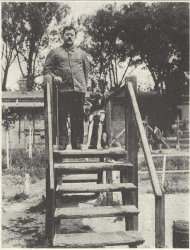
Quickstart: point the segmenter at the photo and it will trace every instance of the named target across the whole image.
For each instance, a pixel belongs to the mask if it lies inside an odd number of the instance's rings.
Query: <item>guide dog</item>
[[[103,149],[102,148],[102,144],[107,144],[103,141],[107,140],[105,138],[106,136],[104,132],[103,134],[103,128],[105,117],[105,112],[104,108],[105,102],[104,93],[103,95],[102,90],[100,87],[98,83],[97,83],[95,88],[93,89],[89,102],[90,108],[87,115],[89,120],[88,134],[86,146],[85,144],[83,150],[86,150],[90,148],[95,148],[99,150]],[[102,137],[104,137],[104,139],[102,142]]]

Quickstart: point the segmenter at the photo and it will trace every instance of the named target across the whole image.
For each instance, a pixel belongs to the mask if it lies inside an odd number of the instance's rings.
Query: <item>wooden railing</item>
[[[47,163],[46,172],[46,230],[45,228],[46,239],[48,246],[52,246],[53,239],[54,235],[54,223],[55,201],[55,179],[54,175],[53,158],[53,89],[52,78],[50,77],[46,77],[44,83],[45,81],[44,98],[44,106],[45,134],[46,156]]]
[[[136,84],[136,79],[133,77],[126,77],[126,117],[125,121],[126,127],[125,126],[126,135],[125,133],[126,139],[126,146],[128,161],[132,163],[134,166],[128,174],[128,178],[130,178],[135,185],[138,185],[138,133],[141,140],[144,154],[147,164],[149,174],[154,194],[155,198],[155,247],[165,247],[165,197],[159,182],[153,160],[151,154],[144,128],[138,105],[135,93],[136,89],[137,89]],[[131,200],[132,198],[132,203],[138,206],[138,190],[132,194]],[[135,224],[137,228],[138,223],[137,218],[134,218],[131,224]]]

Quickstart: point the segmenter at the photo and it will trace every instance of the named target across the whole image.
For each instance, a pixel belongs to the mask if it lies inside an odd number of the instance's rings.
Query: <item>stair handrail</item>
[[[54,173],[53,160],[53,127],[52,129],[53,121],[53,114],[52,110],[53,106],[52,107],[53,99],[52,91],[53,89],[52,82],[49,82],[48,80],[46,87],[47,85],[47,103],[48,127],[48,151],[49,169],[50,185],[50,189],[54,189],[55,187]]]
[[[157,175],[152,156],[151,155],[151,154],[148,142],[145,132],[141,116],[136,98],[132,82],[128,82],[127,85],[127,86],[130,96],[132,104],[133,111],[134,113],[137,126],[139,133],[141,139],[142,145],[143,150],[147,164],[151,182],[154,193],[157,196],[162,196],[162,192]]]
[[[44,83],[45,87],[44,92],[44,108],[45,128],[46,134],[45,132],[46,157],[47,161],[46,174],[46,220],[45,237],[47,242],[46,242],[48,246],[52,246],[53,245],[54,233],[54,222],[55,200],[55,180],[54,176],[53,155],[53,86],[52,77],[48,76],[46,77],[45,75],[44,79]]]
[[[126,77],[126,89],[127,97],[126,95],[127,101],[127,105],[129,105],[128,110],[128,118],[131,120],[125,122],[129,122],[128,127],[128,132],[126,128],[126,137],[130,135],[130,129],[134,130],[133,121],[134,120],[137,127],[142,144],[144,155],[147,163],[148,169],[149,174],[153,190],[155,198],[155,246],[160,248],[165,246],[165,195],[157,177],[155,166],[153,160],[148,143],[148,139],[147,139],[138,105],[133,85],[136,85],[136,77]],[[130,140],[127,147],[131,151],[127,152],[136,165],[135,158],[136,158],[132,152],[133,145],[130,147],[131,138],[125,138]],[[137,165],[133,175],[135,176],[135,172],[137,173],[138,170]],[[135,151],[136,155],[139,151]],[[134,132],[133,130],[134,135],[136,136]],[[130,126],[130,122],[132,122],[131,124]],[[138,177],[133,177],[136,178]]]

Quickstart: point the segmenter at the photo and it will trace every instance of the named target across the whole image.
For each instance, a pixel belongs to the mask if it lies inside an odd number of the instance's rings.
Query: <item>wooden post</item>
[[[163,158],[163,166],[162,179],[162,186],[164,189],[165,177],[166,163],[166,153]]]
[[[133,163],[133,167],[125,171],[121,171],[121,176],[120,174],[121,182],[132,182],[136,187],[137,185],[137,190],[135,191],[128,191],[122,192],[123,205],[124,204],[135,205],[138,209],[138,146],[137,129],[133,113],[131,99],[129,93],[128,94],[127,84],[129,81],[133,83],[134,89],[137,89],[136,77],[127,77],[126,80],[126,97],[125,104],[126,102],[125,115],[125,132],[126,130],[125,139],[125,145],[127,153],[127,162]],[[126,218],[126,230],[137,230],[138,228],[138,218],[136,215],[131,217]]]
[[[103,183],[103,171],[100,171],[97,176],[98,177],[97,182],[99,184]],[[104,162],[104,157],[101,157],[99,158],[100,162]]]
[[[24,118],[24,148],[26,148],[26,132],[25,134],[26,123],[27,115],[25,113]]]
[[[163,192],[162,196],[155,196],[155,247],[158,248],[164,248],[165,246],[165,196]]]
[[[180,124],[179,115],[177,115],[177,143],[176,147],[179,151],[180,149],[180,145],[179,138],[180,136],[179,132]]]
[[[30,174],[26,173],[25,174],[25,183],[24,181],[25,185],[25,192],[28,196],[29,195],[30,185]]]
[[[164,195],[161,189],[160,184],[157,177],[155,168],[151,155],[146,136],[142,122],[142,120],[138,106],[132,84],[128,80],[128,86],[127,91],[128,89],[131,98],[130,98],[132,105],[133,110],[135,115],[136,123],[138,126],[138,130],[141,138],[143,149],[147,164],[151,181],[153,189],[155,196],[155,232],[156,232],[155,236],[156,246],[159,247],[164,247],[165,245],[165,202]],[[132,142],[130,145],[130,143],[132,139],[130,141],[131,134],[131,130],[130,128],[128,135],[128,141],[127,143],[130,150],[132,147]],[[130,160],[130,156],[132,153],[132,157],[134,153],[134,149],[132,152],[128,151],[128,156],[130,161],[133,163],[133,160]],[[133,140],[135,139],[132,136]],[[133,125],[132,130],[134,127]]]
[[[7,160],[7,169],[10,169],[10,158],[9,143],[9,132],[7,128],[6,131],[6,146]]]
[[[30,152],[31,138],[31,127],[29,130],[29,137],[28,150],[28,157],[31,158],[30,156]]]
[[[59,90],[57,85],[56,87],[56,146],[58,150],[59,148],[59,138],[60,140],[59,136],[60,138],[59,133],[59,107],[58,109],[59,105]]]
[[[57,187],[57,185],[61,185],[62,184],[62,180],[63,176],[61,171],[57,170],[56,172],[55,170],[55,187]],[[60,233],[61,227],[61,219],[59,218],[58,217],[55,221],[55,233],[58,234]],[[55,197],[56,201],[55,201],[56,203],[56,207],[59,207],[63,205],[63,201],[62,197],[60,197],[59,195]]]
[[[108,145],[110,145],[111,141],[113,138],[111,138],[112,130],[111,132],[112,128],[111,111],[112,113],[111,109],[112,109],[111,105],[112,107],[111,102],[109,99],[107,106],[106,107],[106,115],[105,119],[106,125],[106,131],[108,138]]]
[[[18,135],[19,143],[19,147],[20,149],[21,135],[21,115],[19,111],[18,115],[19,113],[19,121],[18,119],[19,124]]]
[[[33,123],[32,136],[32,148],[35,143],[35,114],[33,110],[32,115]]]
[[[52,109],[53,105],[52,84],[52,77],[50,76],[46,76],[44,80],[45,89],[44,90],[44,110],[45,132],[45,148],[47,164],[46,171],[46,219],[45,236],[47,245],[50,247],[53,245],[53,240],[55,231],[54,224],[55,199],[55,185],[54,181],[53,162],[53,139],[52,132],[53,118]]]

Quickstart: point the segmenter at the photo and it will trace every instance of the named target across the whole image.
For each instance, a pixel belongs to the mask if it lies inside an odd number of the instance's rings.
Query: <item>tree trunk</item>
[[[7,64],[5,69],[3,78],[2,87],[2,91],[6,91],[7,89],[6,90],[7,79],[9,67],[9,64]]]
[[[35,43],[33,40],[31,43],[29,54],[27,65],[27,88],[30,92],[31,89],[32,91],[34,78],[34,73],[32,69],[33,58],[35,47]]]

